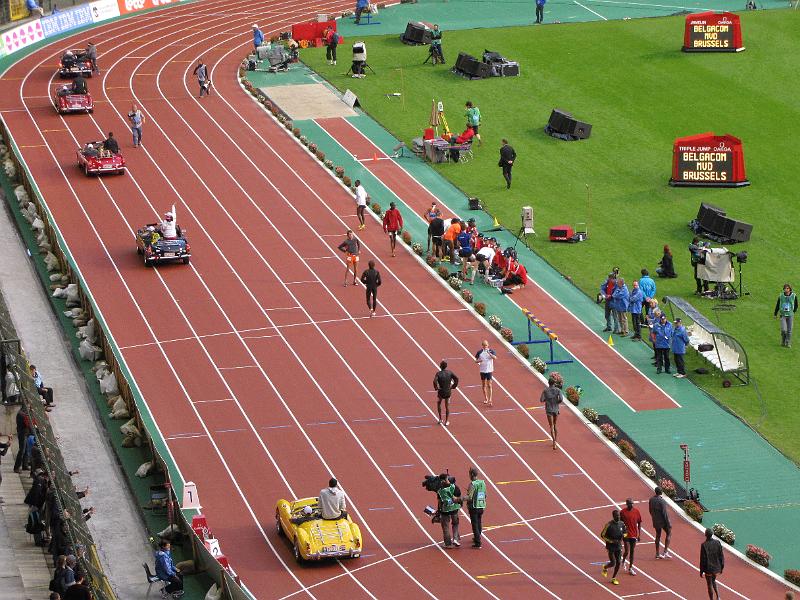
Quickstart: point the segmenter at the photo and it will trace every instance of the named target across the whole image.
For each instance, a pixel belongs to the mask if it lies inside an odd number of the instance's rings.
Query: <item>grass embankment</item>
[[[451,129],[463,130],[463,105],[469,98],[481,108],[483,147],[475,147],[475,160],[468,164],[435,166],[471,196],[479,196],[508,228],[516,229],[522,204],[535,207],[538,236],[532,247],[592,296],[610,267],[617,264],[628,281],[644,266],[654,271],[665,243],[673,248],[678,279],[659,282],[658,296],[683,295],[746,348],[757,386],[721,388],[716,378],[696,379],[699,385],[713,385],[709,392],[755,427],[796,462],[800,462],[800,414],[795,407],[799,378],[800,333],[793,349],[783,349],[772,310],[784,281],[800,286],[796,225],[800,222],[800,204],[797,200],[797,125],[800,121],[800,86],[794,61],[800,35],[800,13],[780,10],[742,14],[742,27],[747,51],[737,54],[682,54],[683,17],[595,23],[446,32],[444,46],[448,67],[423,65],[428,48],[403,46],[396,36],[367,38],[370,65],[377,71],[361,81],[342,76],[350,46],[340,46],[340,66],[327,66],[322,48],[304,51],[303,60],[339,87],[352,89],[359,97],[363,108],[408,144],[428,123],[432,98],[443,101]],[[755,224],[751,242],[733,247],[750,253],[742,272],[751,295],[737,301],[734,312],[713,311],[713,302],[695,297],[687,247],[692,235],[686,223],[696,215],[701,200],[723,206],[732,217]],[[742,189],[670,189],[671,145],[676,137],[705,132],[729,133],[742,138],[750,187]],[[486,47],[521,63],[522,77],[469,81],[448,72],[460,50],[479,57]],[[563,108],[595,126],[590,140],[567,143],[548,138],[542,130],[553,107]],[[590,241],[573,245],[547,243],[545,233],[552,224],[589,222]],[[513,190],[506,191],[497,163],[500,137],[508,137],[518,154]],[[591,203],[587,202],[587,183],[591,189]],[[402,97],[384,96],[399,91]]]

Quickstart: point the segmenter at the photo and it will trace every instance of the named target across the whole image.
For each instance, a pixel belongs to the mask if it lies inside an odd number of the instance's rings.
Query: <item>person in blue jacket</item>
[[[361,14],[369,10],[369,0],[357,0],[355,12],[355,23],[357,26],[360,22]]]
[[[167,540],[160,540],[159,549],[155,554],[155,568],[156,576],[167,584],[163,591],[171,595],[175,598],[180,597],[183,593],[183,577],[179,571],[175,567],[171,554],[171,543]]]
[[[618,277],[616,281],[616,286],[612,293],[612,304],[614,327],[614,332],[624,337],[628,335],[628,329],[627,312],[629,308],[629,291],[622,277]]]
[[[535,23],[538,24],[544,23],[543,22],[544,7],[546,3],[546,0],[536,0],[536,19]]]
[[[644,311],[641,318],[641,322],[645,323],[647,319],[647,315],[646,313],[648,306],[649,299],[655,299],[657,291],[656,282],[650,277],[649,272],[645,267],[641,271],[641,277],[639,281],[639,286],[641,289],[643,295]]]
[[[652,329],[654,340],[654,346],[656,354],[656,363],[657,373],[661,373],[663,368],[664,372],[671,374],[669,354],[673,333],[673,326],[667,319],[666,315],[662,312],[658,321],[654,324]]]
[[[259,47],[264,43],[264,34],[259,28],[257,24],[252,25],[253,33],[253,40],[255,51],[257,52]]]
[[[673,377],[680,378],[686,378],[684,356],[686,352],[686,348],[689,343],[689,337],[685,327],[684,327],[680,318],[675,318],[674,327],[671,345],[677,372]]]
[[[632,288],[630,291],[628,312],[630,312],[634,330],[634,334],[631,339],[634,340],[641,340],[641,315],[643,308],[644,297],[639,285],[638,281],[633,281]]]

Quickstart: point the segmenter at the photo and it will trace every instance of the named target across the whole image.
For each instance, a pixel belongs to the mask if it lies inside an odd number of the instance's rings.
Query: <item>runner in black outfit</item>
[[[612,520],[607,523],[602,530],[601,537],[605,543],[608,554],[609,562],[605,564],[602,569],[602,573],[603,577],[607,577],[609,568],[613,567],[613,572],[611,582],[614,585],[620,585],[617,576],[621,564],[622,544],[626,531],[625,525],[621,520],[619,510],[612,510]]]
[[[375,268],[375,263],[373,259],[368,262],[368,269],[363,272],[360,279],[366,288],[366,299],[368,308],[370,311],[370,317],[374,317],[377,304],[377,295],[378,287],[382,284],[380,274]]]
[[[450,412],[449,407],[451,394],[452,390],[456,389],[459,381],[457,376],[451,371],[447,369],[447,361],[441,361],[440,366],[440,370],[436,374],[433,381],[433,386],[437,393],[437,411],[440,425],[442,424],[441,405],[444,399],[446,412],[444,425],[449,427],[449,416]]]

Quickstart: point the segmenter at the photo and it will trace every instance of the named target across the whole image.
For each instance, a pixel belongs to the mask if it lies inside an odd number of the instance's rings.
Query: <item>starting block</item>
[[[574,362],[572,359],[559,360],[555,360],[554,355],[554,342],[558,341],[558,335],[527,309],[521,309],[527,320],[528,339],[523,341],[513,341],[511,345],[536,344],[549,344],[550,359],[544,362],[549,365],[558,364],[564,364]],[[533,326],[535,326],[548,337],[547,338],[537,340],[533,339]]]

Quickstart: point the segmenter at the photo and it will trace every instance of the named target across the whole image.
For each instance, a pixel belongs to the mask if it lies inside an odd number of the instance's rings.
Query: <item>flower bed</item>
[[[600,425],[600,430],[604,436],[611,440],[615,440],[618,436],[618,430],[613,426],[607,423],[603,423],[605,424]]]
[[[701,507],[695,502],[691,500],[687,500],[683,502],[683,508],[686,513],[695,521],[701,523],[703,516],[703,511]]]
[[[474,298],[473,294],[470,290],[466,289],[462,289],[464,290],[461,290],[461,295],[464,300],[465,301],[470,304],[473,302]]]
[[[499,331],[502,327],[502,319],[497,315],[493,314],[488,317],[489,324],[495,329]]]
[[[646,460],[642,460],[639,464],[639,468],[645,475],[651,479],[655,477],[656,473],[654,466],[650,462]]]
[[[733,545],[735,542],[736,537],[733,531],[723,524],[719,523],[715,523],[712,528],[712,533],[728,544]]]
[[[596,424],[599,418],[599,414],[596,410],[592,408],[587,407],[582,410],[583,415],[592,423]]]
[[[636,452],[634,447],[629,441],[625,440],[621,440],[618,442],[618,446],[623,454],[628,458],[632,460],[636,460]]]
[[[746,552],[745,551],[746,556],[758,564],[768,568],[771,559],[771,555],[765,550],[757,546],[753,545],[747,545]]]

